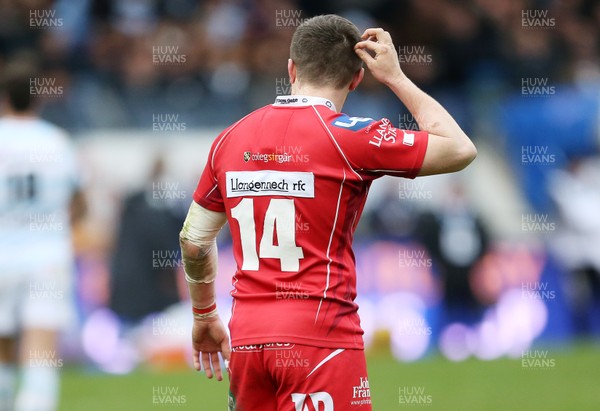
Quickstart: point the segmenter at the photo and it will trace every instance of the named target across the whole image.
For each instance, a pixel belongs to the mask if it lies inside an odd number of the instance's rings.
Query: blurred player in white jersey
[[[59,389],[59,370],[63,362],[57,348],[58,333],[67,327],[73,319],[71,288],[73,268],[73,255],[71,241],[70,209],[76,190],[75,156],[67,134],[60,129],[36,116],[36,94],[43,94],[43,90],[32,89],[32,81],[37,75],[33,65],[22,63],[10,63],[2,75],[0,133],[0,410],[31,411],[46,411],[57,409]]]

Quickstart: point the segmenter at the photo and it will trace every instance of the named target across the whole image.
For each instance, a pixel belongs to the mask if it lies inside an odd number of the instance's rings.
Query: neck
[[[337,112],[341,111],[348,94],[348,89],[336,89],[324,87],[315,87],[307,84],[303,84],[296,82],[291,85],[291,95],[302,95],[325,98],[331,101],[335,105]]]
[[[2,111],[3,118],[4,117],[8,118],[21,119],[31,119],[36,117],[36,116],[35,112],[31,110],[21,111],[16,111],[11,108],[7,106],[6,105]]]

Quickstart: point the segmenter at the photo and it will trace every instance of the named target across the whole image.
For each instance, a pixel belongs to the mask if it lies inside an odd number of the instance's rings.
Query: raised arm
[[[199,371],[202,365],[208,378],[212,378],[214,370],[218,381],[222,381],[222,373],[219,360],[219,351],[225,360],[229,361],[230,351],[229,338],[226,330],[218,315],[216,304],[215,280],[217,273],[217,250],[216,237],[226,220],[226,214],[207,210],[196,203],[192,202],[182,230],[180,234],[180,244],[186,277],[193,309],[194,319],[192,332],[193,356],[194,367]]]
[[[401,70],[397,53],[389,33],[380,28],[370,28],[365,31],[362,37],[363,41],[356,44],[355,49],[357,54],[363,61],[376,79],[390,88],[408,109],[419,125],[420,129],[429,133],[428,145],[423,164],[419,173],[420,176],[453,172],[461,170],[473,161],[477,153],[475,146],[449,113],[434,99],[418,88]]]

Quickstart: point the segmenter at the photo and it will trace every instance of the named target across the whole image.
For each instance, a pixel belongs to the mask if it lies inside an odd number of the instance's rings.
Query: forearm
[[[193,307],[202,309],[211,306],[216,300],[216,296],[215,285],[214,281],[209,283],[188,283],[188,287],[191,301]]]
[[[389,83],[388,86],[402,102],[410,112],[422,131],[423,130],[442,137],[453,138],[460,140],[470,140],[454,119],[441,104],[419,88],[406,76],[402,75]]]
[[[416,120],[421,130],[429,133],[425,155],[418,175],[428,175],[453,172],[461,170],[476,158],[477,151],[474,145],[453,118],[438,102],[421,90],[402,72],[396,51],[389,33],[380,28],[369,28],[362,34],[362,40],[355,45],[355,51],[367,66],[376,79],[390,88],[407,108]]]
[[[455,172],[463,169],[473,161],[477,153],[476,148],[451,115],[434,99],[421,90],[405,76],[402,76],[388,85],[406,106],[417,122],[421,130],[429,132],[428,148],[418,175],[429,175],[442,173]]]
[[[180,242],[182,253],[182,258],[192,306],[198,308],[204,308],[209,306],[215,302],[216,297],[214,281],[217,273],[217,256],[218,254],[216,242],[208,246],[204,249],[190,243],[189,240],[181,238]]]
[[[211,306],[215,301],[215,291],[214,282],[218,269],[218,250],[216,240],[217,235],[226,220],[225,214],[211,211],[203,208],[194,202],[192,203],[180,234],[180,244],[186,280],[188,284],[191,300],[193,307],[201,309]]]

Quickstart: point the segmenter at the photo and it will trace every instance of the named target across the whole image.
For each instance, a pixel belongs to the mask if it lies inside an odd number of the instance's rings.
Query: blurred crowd
[[[406,73],[428,91],[440,98],[447,96],[446,104],[456,105],[455,111],[466,119],[480,99],[520,89],[523,78],[547,78],[553,84],[599,81],[598,54],[600,34],[600,3],[593,0],[546,1],[524,0],[499,1],[493,0],[377,0],[366,2],[346,0],[80,0],[1,0],[0,5],[0,66],[13,55],[28,50],[44,64],[46,77],[54,79],[64,90],[59,98],[49,99],[43,116],[72,131],[81,131],[91,127],[152,127],[152,117],[160,113],[178,113],[188,127],[226,125],[254,108],[271,102],[275,95],[289,92],[286,69],[289,41],[295,27],[304,19],[317,14],[336,12],[353,20],[361,30],[369,26],[381,26],[390,31],[398,47]],[[363,86],[349,102],[346,111],[359,116],[382,111],[395,119],[400,108],[384,89],[368,77]]]
[[[366,318],[376,325],[384,300],[382,290],[399,300],[390,305],[397,308],[419,295],[418,314],[429,321],[420,349],[399,358],[416,359],[425,353],[431,338],[444,340],[444,327],[460,320],[481,335],[481,347],[489,345],[482,323],[498,316],[498,334],[515,325],[538,330],[531,335],[510,329],[518,348],[538,337],[547,325],[545,336],[600,334],[600,277],[598,205],[600,201],[598,142],[600,95],[600,1],[591,0],[321,0],[0,0],[0,72],[15,57],[37,60],[44,72],[32,85],[44,100],[42,116],[78,136],[100,129],[120,130],[96,147],[79,146],[85,165],[83,181],[95,223],[75,230],[78,259],[78,306],[85,329],[103,331],[108,319],[94,314],[109,306],[127,330],[185,297],[177,237],[193,187],[183,178],[169,176],[169,168],[159,157],[151,167],[144,186],[124,183],[132,174],[139,173],[156,142],[117,144],[128,137],[145,138],[152,132],[197,130],[193,140],[207,140],[208,128],[221,128],[291,90],[287,74],[289,43],[294,30],[303,20],[317,14],[338,13],[354,21],[361,30],[378,25],[391,32],[405,73],[444,105],[474,139],[502,158],[503,172],[519,188],[535,224],[540,219],[549,227],[534,231],[544,245],[503,244],[465,192],[464,181],[443,182],[437,187],[402,181],[381,185],[379,196],[374,190],[356,237],[361,286],[368,298],[360,304]],[[349,96],[343,111],[351,115],[389,118],[402,129],[416,129],[416,121],[390,92],[367,74],[361,86]],[[223,271],[234,272],[224,232]],[[159,321],[151,326],[152,333],[180,334]],[[101,338],[90,332],[88,352],[96,352]],[[229,299],[229,277],[221,279],[220,297]],[[551,301],[539,297],[541,284],[552,291]],[[420,207],[434,196],[443,207]],[[187,164],[183,149],[171,163]],[[512,352],[505,346],[482,358]],[[512,308],[489,312],[503,301]],[[388,325],[407,313],[393,312]],[[529,318],[532,322],[513,324],[516,318]],[[499,177],[484,184],[501,186]],[[187,310],[176,323],[185,325]],[[179,194],[169,202],[164,194]],[[401,331],[397,341],[407,340]]]

